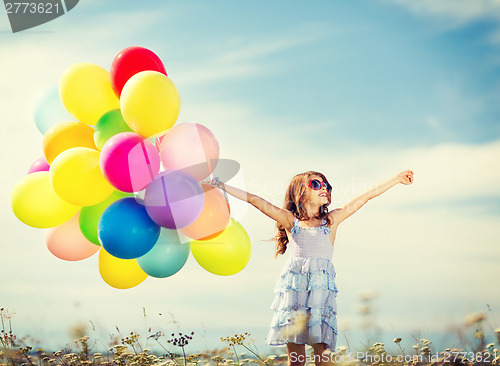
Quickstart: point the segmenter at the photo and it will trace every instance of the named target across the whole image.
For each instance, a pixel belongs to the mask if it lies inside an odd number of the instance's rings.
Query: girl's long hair
[[[323,181],[328,182],[325,176],[321,173],[314,171],[309,171],[297,175],[293,177],[286,190],[283,208],[293,213],[295,217],[301,220],[309,219],[304,206],[305,200],[305,195],[309,178],[314,175],[321,177]],[[285,253],[289,240],[285,229],[283,225],[277,222],[276,224],[278,232],[274,239],[276,242],[276,252],[275,257]],[[316,218],[321,219],[325,219],[328,226],[331,223],[328,216],[328,207],[331,202],[331,191],[327,191],[328,203],[320,207],[319,214]]]

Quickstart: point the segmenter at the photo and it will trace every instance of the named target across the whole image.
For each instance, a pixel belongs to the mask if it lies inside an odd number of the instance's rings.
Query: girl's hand
[[[214,179],[211,179],[207,178],[204,180],[200,181],[200,183],[208,185],[221,189],[223,189],[224,184],[220,181],[218,177],[214,177]]]
[[[413,183],[413,171],[407,170],[399,173],[388,180],[377,185],[369,189],[369,190],[355,198],[347,204],[341,209],[334,210],[330,212],[332,216],[333,221],[339,224],[358,210],[371,199],[380,195],[392,187],[399,183],[408,185]]]
[[[396,177],[397,177],[399,182],[406,185],[412,184],[414,179],[413,176],[414,172],[410,170],[406,170],[399,173]]]

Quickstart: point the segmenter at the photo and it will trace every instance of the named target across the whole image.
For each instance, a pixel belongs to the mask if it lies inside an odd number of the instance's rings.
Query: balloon
[[[87,147],[92,149],[96,149],[94,141],[94,129],[86,124],[79,122],[60,122],[51,128],[43,137],[43,147],[45,158],[50,165],[54,159],[62,152],[74,147]]]
[[[73,118],[64,107],[60,98],[58,87],[57,85],[47,91],[39,100],[35,108],[34,117],[36,126],[41,133],[44,134],[53,126],[58,123],[63,121],[72,120]]]
[[[158,239],[160,232],[160,227],[153,222],[147,213],[144,206],[136,202],[135,198],[131,197],[127,197],[118,200],[113,203],[102,213],[98,226],[98,233],[99,239],[102,245],[107,252],[116,257],[123,259],[132,259],[142,256],[152,249]]]
[[[95,144],[99,150],[101,150],[106,141],[113,136],[119,133],[124,132],[133,132],[124,120],[120,110],[119,109],[115,109],[105,113],[98,121],[95,129],[94,136],[94,140]]]
[[[85,238],[81,232],[78,223],[78,215],[76,215],[66,222],[56,227],[47,230],[45,236],[47,246],[50,252],[55,256],[61,259],[69,261],[77,261],[85,259],[93,255],[99,250],[99,246],[92,243]]]
[[[27,225],[38,228],[48,228],[57,226],[67,221],[77,213],[80,207],[69,203],[60,198],[53,189],[50,183],[49,172],[44,171],[40,172],[35,172],[26,176],[16,184],[11,195],[11,207],[16,217],[21,221]]]
[[[82,207],[79,214],[79,226],[82,233],[90,242],[97,245],[101,245],[98,238],[98,223],[101,216],[105,209],[112,203],[121,198],[133,196],[131,194],[115,190],[110,196],[103,201],[95,205],[91,206]]]
[[[142,47],[134,46],[126,48],[119,52],[113,61],[110,70],[111,83],[116,95],[119,97],[125,84],[131,77],[139,72],[149,70],[156,71],[166,75],[165,67],[159,57],[151,51]]]
[[[99,271],[102,278],[106,283],[112,287],[119,289],[126,289],[134,287],[143,282],[148,276],[139,266],[135,260],[129,260],[117,258],[108,253],[103,249],[101,248],[99,255]]]
[[[157,224],[163,227],[171,229],[179,229],[187,226],[193,223],[198,217],[203,209],[204,201],[203,189],[201,187],[199,182],[191,176],[181,171],[166,171],[157,175],[147,187],[145,193],[144,202],[148,214]]]
[[[89,206],[97,204],[110,196],[113,191],[113,187],[106,179],[101,172],[99,165],[99,151],[84,147],[75,147],[60,153],[52,163],[49,171],[50,175],[50,181],[56,193],[63,199],[73,204],[81,206]]]
[[[201,184],[204,192],[204,206],[201,213],[194,223],[180,230],[183,234],[192,239],[201,240],[207,240],[215,238],[223,232],[229,223],[230,217],[230,211],[229,206],[223,194],[217,189],[209,185]]]
[[[243,227],[232,218],[230,223],[223,233],[214,239],[203,241],[191,241],[191,252],[198,263],[206,270],[214,274],[224,276],[232,275],[242,270],[247,264],[250,258],[251,250],[251,244],[248,235]]]
[[[209,176],[216,167],[219,156],[219,145],[215,137],[209,129],[202,125],[197,123],[183,123],[173,127],[167,132],[161,142],[160,151],[160,155],[162,163],[165,169],[184,169],[198,180],[201,180]]]
[[[62,101],[67,110],[78,120],[87,124],[95,126],[99,118],[106,112],[119,107],[119,101],[112,88],[110,81],[109,73],[103,68],[97,65],[89,63],[77,63],[66,69],[61,78],[59,84],[59,90]]]
[[[120,106],[124,119],[131,129],[145,137],[156,137],[162,134],[174,125],[180,112],[180,98],[177,90],[175,86],[166,75],[156,71],[143,71],[136,74],[129,79],[122,90],[120,101]]]
[[[104,175],[113,186],[118,189],[127,192],[136,192],[145,188],[153,179],[158,173],[160,169],[160,160],[159,155],[153,143],[140,135],[133,132],[122,132],[110,138],[103,146],[100,156],[100,167]]]
[[[50,167],[45,158],[46,157],[41,157],[35,161],[30,167],[28,171],[28,175],[29,174],[40,171],[48,171]]]
[[[163,278],[171,276],[179,271],[184,265],[189,257],[190,247],[189,243],[181,243],[179,236],[177,231],[162,228],[159,238],[153,248],[143,256],[136,259],[142,270],[152,277]]]

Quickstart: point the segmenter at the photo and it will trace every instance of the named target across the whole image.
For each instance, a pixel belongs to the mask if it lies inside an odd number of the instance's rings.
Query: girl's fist
[[[405,170],[407,171],[400,172],[397,176],[399,180],[400,183],[407,185],[412,184],[414,179],[413,176],[413,171],[409,170]]]

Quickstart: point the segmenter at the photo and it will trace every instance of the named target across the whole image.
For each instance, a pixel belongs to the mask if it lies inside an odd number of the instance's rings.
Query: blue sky
[[[340,206],[354,195],[404,169],[414,169],[416,180],[412,187],[397,187],[370,203],[340,227],[333,259],[337,271],[339,292],[339,323],[346,335],[359,329],[358,296],[367,291],[378,290],[377,306],[380,325],[391,335],[405,337],[411,329],[443,329],[450,324],[460,324],[467,313],[483,310],[488,303],[498,320],[500,309],[500,296],[487,282],[499,277],[500,250],[498,245],[500,126],[500,19],[500,5],[497,0],[469,1],[317,1],[313,2],[155,1],[146,2],[85,0],[63,17],[31,30],[12,34],[4,11],[0,16],[1,73],[2,165],[7,173],[1,183],[2,253],[0,305],[16,311],[15,323],[19,330],[41,339],[51,336],[58,345],[66,341],[68,329],[77,322],[98,324],[104,338],[116,328],[142,330],[146,325],[176,327],[165,314],[172,313],[182,328],[204,329],[224,336],[250,329],[262,347],[271,315],[272,288],[286,258],[273,259],[274,223],[251,208],[231,200],[234,216],[245,226],[252,240],[252,257],[245,270],[229,278],[216,277],[199,268],[191,256],[182,272],[166,280],[151,279],[129,291],[117,291],[105,285],[98,275],[96,256],[78,263],[66,263],[50,255],[44,244],[43,231],[27,227],[14,217],[8,204],[11,189],[41,153],[42,136],[33,122],[33,110],[39,96],[56,84],[63,71],[74,62],[91,62],[108,69],[114,56],[123,48],[137,44],[158,53],[181,96],[181,113],[178,122],[200,122],[210,128],[219,140],[222,157],[238,160],[242,170],[232,183],[280,205],[287,183],[294,174],[311,168],[325,173],[335,188],[332,206]],[[149,319],[143,319],[142,307],[147,308]]]

